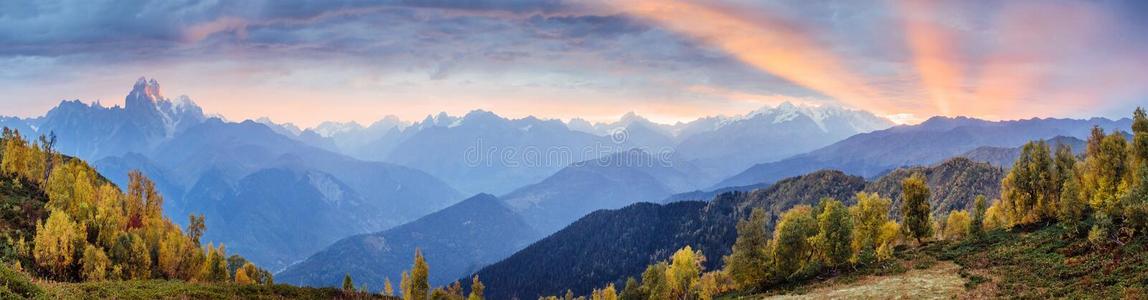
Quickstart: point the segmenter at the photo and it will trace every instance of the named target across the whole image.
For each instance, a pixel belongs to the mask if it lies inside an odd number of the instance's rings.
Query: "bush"
[[[36,297],[42,293],[41,289],[30,281],[25,275],[16,271],[10,269],[6,266],[0,265],[0,299],[24,299]]]

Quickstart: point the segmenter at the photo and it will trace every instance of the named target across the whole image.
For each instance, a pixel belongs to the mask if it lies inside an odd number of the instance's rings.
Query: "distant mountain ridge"
[[[433,265],[430,280],[432,285],[443,285],[507,256],[537,239],[539,235],[525,221],[494,196],[487,194],[479,194],[442,210],[428,215],[410,223],[381,232],[353,236],[339,241],[276,276],[279,282],[311,286],[337,286],[348,272],[359,283],[381,287],[387,278],[397,285],[401,273],[409,268],[417,247]]]
[[[1048,139],[1058,136],[1085,137],[1094,125],[1107,129],[1127,130],[1131,123],[1131,119],[1112,120],[1097,118],[1086,120],[1060,119],[1035,119],[1012,121],[988,121],[963,117],[954,118],[935,117],[917,125],[905,125],[868,133],[859,134],[822,148],[775,162],[757,164],[741,173],[720,182],[714,188],[769,182],[790,176],[827,168],[843,170],[849,173],[868,177],[875,176],[902,166],[921,165],[930,165],[984,146],[999,147],[1017,147],[1031,140]]]

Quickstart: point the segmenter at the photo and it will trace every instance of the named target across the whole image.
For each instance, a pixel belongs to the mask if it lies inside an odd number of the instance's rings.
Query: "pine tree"
[[[830,198],[821,199],[823,210],[817,218],[818,234],[811,239],[813,246],[821,262],[827,267],[834,268],[846,264],[852,255],[851,243],[853,226],[850,214],[844,204],[837,200]]]
[[[342,291],[346,293],[353,292],[355,291],[355,287],[353,281],[353,280],[349,273],[345,273],[345,275],[343,279],[341,287],[342,287]]]
[[[768,277],[768,239],[765,228],[766,224],[766,214],[763,208],[754,208],[749,218],[738,222],[737,227],[738,235],[730,255],[725,258],[725,268],[738,286],[743,289],[748,289],[760,286]]]
[[[986,197],[982,195],[978,195],[974,201],[974,207],[972,217],[968,229],[968,234],[973,237],[978,238],[982,237],[984,233],[984,226],[986,210],[987,210]]]
[[[902,205],[901,209],[903,220],[904,229],[908,232],[909,236],[916,239],[919,244],[922,239],[932,236],[932,222],[930,217],[931,211],[929,200],[930,196],[930,192],[921,173],[917,173],[902,181]]]

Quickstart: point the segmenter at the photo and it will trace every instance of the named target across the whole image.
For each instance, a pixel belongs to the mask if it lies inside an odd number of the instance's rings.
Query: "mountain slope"
[[[702,250],[707,257],[706,268],[711,270],[722,266],[722,257],[728,254],[736,236],[735,226],[738,219],[743,218],[754,208],[763,208],[767,213],[767,228],[771,231],[781,212],[798,205],[814,205],[824,197],[834,197],[848,204],[855,203],[855,193],[866,191],[877,192],[886,197],[899,198],[900,180],[915,172],[923,172],[933,193],[931,201],[935,214],[944,214],[953,209],[970,207],[976,195],[998,195],[1003,170],[984,163],[976,163],[963,158],[956,158],[939,165],[898,170],[871,182],[839,171],[825,170],[781,180],[775,184],[748,192],[729,192],[719,194],[707,203],[698,201],[681,201],[662,205],[639,203],[621,209],[597,211],[500,262],[483,269],[477,273],[489,287],[488,294],[501,298],[516,296],[524,298],[563,293],[567,287],[579,294],[609,283],[622,284],[626,277],[638,277],[648,264],[665,259],[674,251],[686,245]],[[570,260],[569,257],[584,257],[589,259]]]
[[[312,286],[337,286],[348,272],[357,282],[380,288],[387,277],[397,284],[402,271],[409,269],[416,249],[420,249],[432,266],[430,281],[432,285],[446,284],[516,251],[537,238],[537,234],[521,218],[492,195],[480,194],[410,223],[381,232],[354,236],[339,241],[276,276],[278,282]]]
[[[926,178],[926,183],[930,189],[930,206],[934,214],[942,214],[955,210],[972,210],[975,197],[982,195],[987,197],[991,204],[994,199],[1000,195],[1000,184],[1005,175],[1003,168],[993,166],[987,163],[975,162],[963,157],[956,157],[934,166],[922,167],[901,168],[893,171],[869,183],[864,190],[868,192],[873,192],[892,199],[893,203],[892,216],[896,217],[900,215],[901,195],[901,182],[915,173],[922,173]]]
[[[561,170],[541,182],[524,187],[501,197],[513,209],[543,234],[552,233],[585,215],[599,209],[616,209],[639,201],[657,201],[673,193],[695,188],[708,181],[702,172],[688,164],[674,161],[639,150],[632,150],[574,164]]]
[[[983,146],[1006,147],[1017,147],[1031,140],[1045,139],[1057,136],[1085,137],[1094,125],[1107,129],[1114,128],[1126,129],[1130,127],[1129,118],[1116,121],[1098,118],[1087,120],[1057,119],[1037,119],[995,122],[961,117],[957,118],[935,117],[919,125],[896,127],[884,130],[856,135],[823,148],[776,162],[758,164],[739,174],[724,180],[714,187],[738,186],[771,181],[790,176],[827,168],[843,170],[848,173],[871,177],[902,166],[930,165]]]
[[[446,117],[431,119],[407,128],[404,134],[408,135],[391,152],[385,161],[411,167],[428,172],[466,193],[485,193],[502,194],[524,185],[540,181],[570,163],[595,158],[599,155],[624,150],[619,149],[599,154],[585,151],[587,146],[600,145],[614,147],[608,138],[569,130],[558,120],[540,120],[532,117],[514,120],[506,119],[489,112],[478,110],[469,113],[460,119],[444,124]]]
[[[989,164],[1006,168],[1011,168],[1014,163],[1021,153],[1021,147],[1000,147],[982,146],[960,155],[973,161],[990,163]],[[1076,155],[1083,154],[1086,147],[1084,141],[1078,138],[1073,137],[1057,136],[1047,141],[1053,151],[1055,151],[1059,145],[1068,145]]]
[[[749,203],[765,207],[771,212],[784,210],[797,204],[814,204],[823,197],[849,198],[864,187],[864,179],[837,172],[825,171],[782,181],[770,188],[748,193],[737,192],[721,194],[709,203],[694,201],[685,201],[666,204],[637,203],[617,210],[600,210],[590,214],[548,237],[535,243],[504,260],[482,269],[477,274],[487,286],[487,296],[496,299],[508,299],[515,297],[526,299],[562,293],[569,287],[579,294],[588,293],[591,288],[613,281],[620,284],[627,276],[638,276],[649,263],[664,259],[686,244],[703,251],[707,257],[707,268],[712,269],[720,265],[722,256],[727,254],[736,236],[735,223]]]
[[[168,170],[165,177],[186,188],[181,199],[173,201],[171,215],[208,213],[207,226],[219,229],[205,236],[206,240],[223,243],[234,249],[245,249],[251,260],[274,269],[279,269],[304,258],[332,242],[349,235],[382,230],[448,206],[461,198],[457,192],[432,176],[410,168],[375,162],[364,162],[312,147],[278,134],[265,126],[254,122],[232,123],[210,120],[160,145],[149,155],[161,169]],[[264,224],[280,224],[270,228]]]

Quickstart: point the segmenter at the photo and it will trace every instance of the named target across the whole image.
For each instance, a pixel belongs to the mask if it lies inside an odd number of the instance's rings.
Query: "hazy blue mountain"
[[[974,161],[983,162],[996,166],[1007,168],[1011,168],[1021,153],[1021,147],[1002,147],[982,146],[960,155]],[[1084,153],[1086,146],[1085,141],[1074,137],[1057,136],[1047,141],[1054,152],[1060,144],[1069,145],[1075,154],[1079,155]]]
[[[1009,148],[1021,146],[1028,141],[1063,136],[1082,138],[1087,136],[1094,125],[1109,129],[1118,128],[1126,131],[1130,126],[1130,119],[1112,120],[1100,118],[1085,120],[1061,119],[1035,119],[1011,121],[988,121],[963,117],[954,118],[934,117],[918,125],[900,126],[884,130],[856,135],[823,148],[775,162],[758,164],[739,174],[725,180],[714,187],[737,186],[773,181],[790,176],[826,168],[839,169],[851,174],[871,177],[902,166],[930,165],[984,146]]]
[[[444,115],[413,125],[406,130],[410,136],[403,139],[393,150],[385,161],[420,169],[446,181],[460,190],[469,193],[486,192],[500,194],[528,184],[540,181],[568,164],[623,150],[611,143],[608,138],[570,130],[558,120],[542,120],[531,117],[513,120],[500,117],[490,112],[476,110],[459,119],[454,119]],[[612,147],[603,151],[592,147],[596,145]]]
[[[443,182],[424,172],[393,164],[361,161],[304,143],[304,131],[294,136],[298,128],[261,119],[274,127],[252,121],[233,123],[217,118],[206,118],[202,110],[186,97],[171,99],[164,97],[156,80],[140,79],[126,98],[124,107],[105,107],[98,103],[86,104],[79,101],[65,101],[42,117],[29,119],[3,118],[0,122],[21,129],[24,134],[54,131],[59,137],[59,150],[94,162],[94,166],[116,184],[125,187],[129,170],[140,170],[154,180],[165,197],[164,210],[176,222],[186,222],[188,214],[205,214],[208,228],[204,241],[226,244],[229,249],[240,250],[252,261],[273,270],[302,259],[337,239],[354,234],[380,231],[415,219],[455,203],[462,195]]]
[[[335,244],[281,274],[280,281],[312,285],[337,285],[345,272],[351,272],[355,279],[381,284],[385,277],[396,278],[401,270],[408,268],[415,247],[421,247],[437,270],[432,279],[437,283],[446,283],[506,257],[530,243],[597,209],[622,207],[643,199],[653,201],[679,190],[704,184],[700,171],[688,165],[676,164],[672,161],[658,161],[659,157],[640,150],[631,150],[571,165],[540,183],[523,188],[506,196],[506,203],[488,195],[480,195],[407,224],[383,232],[353,237]],[[482,215],[491,220],[476,222],[470,221]]]
[[[450,205],[461,198],[460,194],[432,176],[416,170],[386,163],[361,161],[306,145],[301,142],[276,133],[266,126],[254,122],[228,123],[212,119],[158,146],[149,156],[159,169],[165,170],[164,178],[186,188],[181,199],[172,200],[170,215],[206,214],[208,229],[205,240],[223,243],[234,249],[243,249],[249,259],[274,270],[302,259],[332,242],[348,235],[378,231],[398,225]]]
[[[352,236],[339,241],[276,276],[277,282],[314,286],[339,286],[344,275],[349,273],[357,283],[373,287],[382,287],[385,279],[389,278],[393,284],[398,284],[401,272],[410,268],[416,248],[421,250],[433,268],[430,277],[431,285],[443,285],[476,271],[481,267],[502,259],[517,251],[539,238],[537,233],[518,215],[513,212],[498,199],[488,194],[480,194],[417,220],[382,232]]]
[[[742,171],[755,164],[774,161],[820,148],[857,134],[887,128],[894,125],[889,121],[864,111],[851,110],[833,106],[823,106],[819,107],[794,105],[787,102],[776,107],[766,108],[752,113],[745,117],[727,122],[714,130],[695,133],[684,139],[676,148],[681,157],[690,161],[711,173],[726,176]]]
[[[86,104],[77,100],[62,102],[42,117],[31,119],[7,118],[0,119],[0,125],[20,129],[24,135],[31,136],[53,132],[58,136],[59,141],[57,147],[62,153],[79,157],[86,160],[93,161],[109,156],[121,155],[131,152],[141,152],[184,130],[197,125],[205,120],[202,109],[184,95],[173,100],[162,96],[159,84],[153,79],[140,78],[125,99],[125,107],[105,107],[99,103]]]
[[[710,182],[703,171],[687,163],[672,160],[662,161],[664,157],[638,150],[632,150],[574,164],[561,170],[541,182],[524,187],[501,197],[512,209],[522,216],[534,227],[544,234],[554,232],[586,214],[599,209],[610,209],[619,208],[640,201],[658,201],[674,193],[690,190]]]

